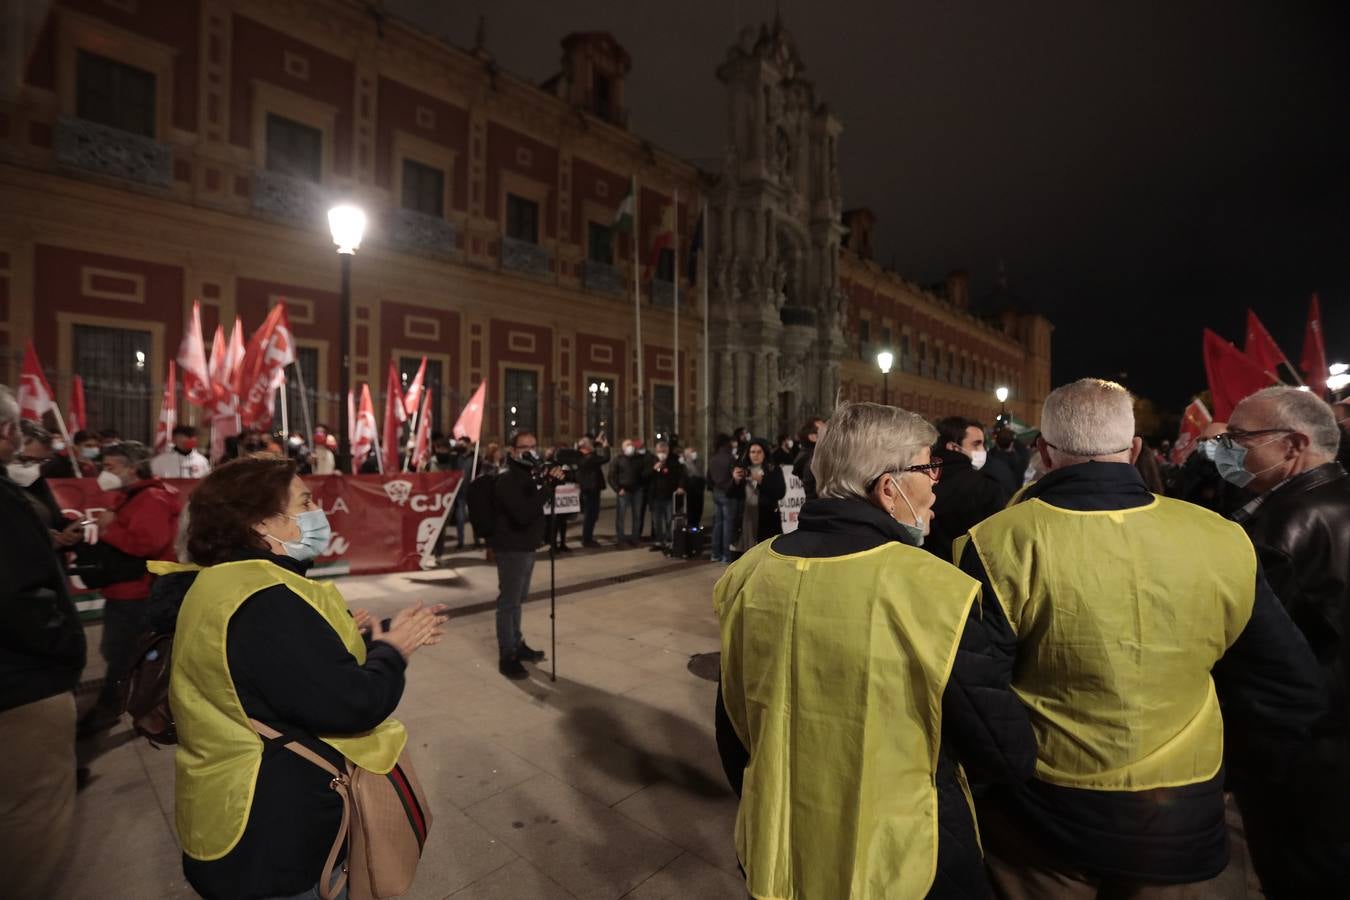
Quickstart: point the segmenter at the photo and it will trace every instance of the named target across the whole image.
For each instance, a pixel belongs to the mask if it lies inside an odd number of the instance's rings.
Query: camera
[[[534,466],[531,470],[531,476],[540,487],[569,483],[574,480],[577,467],[585,456],[577,450],[568,448],[560,448],[554,452],[553,457]],[[562,478],[556,478],[549,474],[555,469],[562,469]]]

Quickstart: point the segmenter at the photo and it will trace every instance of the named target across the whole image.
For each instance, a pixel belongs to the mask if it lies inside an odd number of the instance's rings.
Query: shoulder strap
[[[333,874],[337,866],[337,857],[344,843],[348,842],[350,821],[349,811],[351,786],[349,777],[339,771],[329,762],[291,737],[286,736],[258,720],[250,718],[249,723],[259,735],[270,741],[284,739],[283,747],[319,767],[334,777],[329,786],[341,796],[343,803],[343,812],[340,827],[321,874],[319,887],[322,900],[332,900],[341,893],[347,882],[350,862],[344,867],[338,879],[334,881]]]

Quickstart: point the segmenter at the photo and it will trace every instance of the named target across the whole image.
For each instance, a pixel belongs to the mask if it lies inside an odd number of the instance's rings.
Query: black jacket
[[[933,451],[933,459],[943,461],[940,480],[934,487],[935,499],[931,527],[923,546],[927,550],[947,562],[952,562],[952,545],[955,540],[977,524],[1005,507],[1011,495],[993,478],[974,468],[969,457],[958,451],[939,449]],[[908,511],[901,503],[901,509]]]
[[[369,645],[366,662],[359,665],[338,636],[313,607],[285,586],[277,585],[255,593],[239,608],[228,625],[226,651],[230,674],[245,713],[292,737],[340,768],[343,761],[338,751],[314,737],[318,734],[357,734],[371,729],[392,715],[404,689],[405,661],[396,649],[383,641]],[[278,744],[265,743],[248,822],[240,840],[226,856],[206,863],[183,856],[183,870],[191,886],[204,897],[236,900],[294,895],[316,885],[341,823],[342,800],[329,786],[331,775]],[[193,580],[188,576],[158,581],[151,607],[171,606],[164,590],[186,593]],[[260,558],[302,575],[309,567],[291,558],[260,551],[243,551],[239,558]]]
[[[530,553],[543,545],[547,522],[543,510],[548,496],[534,481],[528,468],[509,459],[494,481],[494,513],[497,521],[488,543],[495,552],[525,551]]]
[[[47,522],[42,521],[28,495],[0,470],[0,522],[4,522],[4,537],[0,541],[0,654],[0,712],[73,690],[85,665],[85,635],[75,607],[69,595],[63,567],[52,545]]]
[[[816,444],[808,440],[802,443],[801,447],[793,463],[794,474],[802,481],[807,501],[817,499],[817,489],[815,476],[812,470],[812,465]]]
[[[683,465],[676,457],[669,457],[662,462],[649,457],[650,468],[649,475],[653,498],[659,500],[668,500],[672,498],[677,490],[686,487],[686,473]]]
[[[1066,788],[1036,779],[1023,785],[994,787],[981,802],[995,805],[1020,824],[1053,856],[1064,863],[1093,875],[1162,884],[1199,882],[1218,875],[1228,863],[1229,851],[1224,809],[1224,771],[1210,780],[1180,787],[1136,792]],[[1304,742],[1307,730],[1323,709],[1319,674],[1306,643],[1280,606],[1258,566],[1252,614],[1245,628],[1211,671],[1224,710],[1225,742],[1249,747],[1268,777],[1276,777],[1284,755]],[[1036,499],[1063,509],[1100,511],[1145,506],[1155,499],[1132,464],[1093,462],[1054,471],[1026,490],[1021,501]],[[985,597],[995,596],[982,562],[971,544],[962,555],[960,567],[982,583]],[[1007,630],[999,640],[1006,645],[1017,641],[1006,618],[999,617],[998,628]],[[1131,596],[1106,599],[1129,603]],[[1212,561],[1194,560],[1199,567]],[[986,602],[986,611],[999,605]]]
[[[1022,487],[1029,460],[1015,445],[1006,450],[995,447],[989,449],[985,466],[980,471],[996,482],[1009,498]]]
[[[723,447],[715,452],[709,460],[708,465],[708,482],[715,494],[728,495],[735,487],[732,475],[736,460],[729,447]]]
[[[992,783],[1019,783],[1032,776],[1035,760],[1035,740],[1025,709],[1010,689],[1014,646],[1009,629],[997,603],[973,603],[942,700],[942,733],[936,776],[938,799],[938,850],[937,873],[928,898],[984,898],[990,895],[971,810],[957,780],[956,763],[960,762],[971,778]],[[907,535],[886,514],[859,500],[814,500],[803,505],[797,532],[778,538],[773,549],[791,556],[819,558],[862,552],[888,542],[906,542]],[[739,740],[727,715],[719,686],[715,709],[717,742],[724,769],[734,791],[740,795],[749,754]]]
[[[592,452],[585,454],[576,469],[576,482],[582,491],[587,492],[601,491],[605,487],[606,477],[604,468],[611,458],[610,450],[605,447],[595,447]]]
[[[650,478],[649,465],[645,463],[646,457],[635,452],[633,455],[619,455],[614,458],[609,471],[609,484],[616,494],[621,490],[629,493],[640,490],[644,487]]]

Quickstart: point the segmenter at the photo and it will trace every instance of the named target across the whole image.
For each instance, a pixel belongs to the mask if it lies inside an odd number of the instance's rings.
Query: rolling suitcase
[[[696,558],[701,554],[703,547],[703,531],[696,526],[690,527],[688,522],[684,495],[677,495],[674,499],[674,514],[672,520],[672,542],[670,557],[690,559]]]

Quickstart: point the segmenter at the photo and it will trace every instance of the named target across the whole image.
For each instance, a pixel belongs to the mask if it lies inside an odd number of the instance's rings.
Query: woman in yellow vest
[[[364,638],[336,587],[304,577],[311,561],[324,550],[331,533],[326,517],[288,458],[261,456],[232,461],[211,473],[191,495],[188,549],[193,565],[162,577],[156,595],[181,594],[170,680],[170,699],[178,731],[175,792],[176,822],[186,877],[197,892],[208,898],[266,898],[317,897],[318,880],[341,824],[342,802],[325,771],[275,742],[263,741],[248,720],[257,719],[341,767],[345,758],[371,771],[389,772],[407,740],[403,726],[390,718],[402,694],[408,657],[440,636],[438,609],[409,608]]]
[[[736,829],[737,852],[752,896],[758,900],[846,900],[986,897],[989,891],[963,767],[984,782],[1017,782],[1030,777],[1035,763],[1035,740],[1026,711],[1010,690],[1012,647],[992,644],[983,624],[979,583],[919,548],[928,529],[939,464],[929,458],[936,431],[918,415],[892,407],[864,403],[844,406],[829,420],[812,462],[819,498],[804,504],[796,531],[754,547],[726,572],[715,588],[715,608],[721,625],[722,680],[717,707],[718,744],[729,779],[741,797]]]

